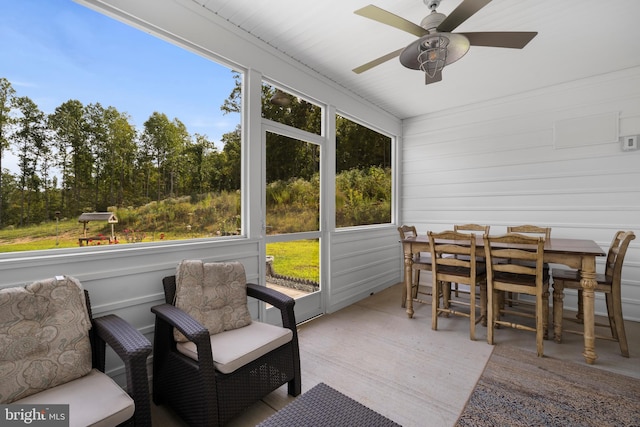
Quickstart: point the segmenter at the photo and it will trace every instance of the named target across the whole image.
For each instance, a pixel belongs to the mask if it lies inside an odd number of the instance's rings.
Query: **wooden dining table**
[[[584,331],[584,348],[583,355],[587,364],[593,364],[597,358],[595,350],[595,324],[594,301],[594,290],[597,284],[596,277],[596,257],[607,255],[594,240],[577,239],[551,238],[545,241],[544,252],[544,262],[549,263],[561,264],[580,271],[583,300],[584,317],[583,321]],[[412,287],[411,279],[412,275],[412,267],[414,255],[423,252],[430,252],[428,235],[413,236],[401,240],[404,256],[404,283],[406,290],[406,311],[409,318],[413,317],[414,312],[413,308]],[[476,246],[477,256],[484,256],[484,241],[482,235],[477,235],[476,240]],[[558,337],[561,333],[560,325],[554,325],[554,332]],[[560,294],[553,298],[562,298]]]

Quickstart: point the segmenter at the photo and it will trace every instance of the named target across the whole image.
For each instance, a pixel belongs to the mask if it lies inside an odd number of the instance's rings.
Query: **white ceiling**
[[[522,50],[473,46],[461,60],[443,69],[443,81],[425,86],[422,72],[404,68],[396,58],[359,75],[350,71],[356,67],[405,46],[415,40],[416,36],[357,15],[352,12],[371,3],[417,24],[430,12],[422,0],[264,0],[193,0],[209,10],[292,58],[399,118],[406,118],[519,93],[640,65],[640,0],[494,0],[458,27],[453,32],[504,31],[538,31],[538,35]],[[437,11],[448,15],[463,0],[443,0]]]

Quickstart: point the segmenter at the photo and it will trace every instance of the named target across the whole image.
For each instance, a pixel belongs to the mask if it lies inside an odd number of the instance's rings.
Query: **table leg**
[[[581,278],[582,295],[584,314],[584,320],[583,324],[584,332],[584,350],[583,355],[587,364],[593,364],[597,358],[595,350],[595,337],[594,290],[597,285],[595,266],[595,257],[584,256],[582,261]]]
[[[562,343],[562,332],[563,314],[563,310],[564,290],[559,288],[554,282],[553,297],[553,317],[554,335],[554,339],[556,343]]]
[[[412,318],[414,313],[413,307],[412,288],[412,274],[413,254],[410,249],[405,249],[404,254],[404,286],[403,296],[405,296],[406,304],[406,311],[409,318]]]

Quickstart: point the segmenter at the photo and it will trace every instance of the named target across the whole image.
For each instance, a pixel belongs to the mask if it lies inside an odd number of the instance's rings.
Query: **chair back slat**
[[[454,231],[458,232],[469,231],[479,231],[483,233],[483,235],[485,234],[489,234],[490,232],[490,226],[488,225],[472,224],[458,224],[454,225]]]
[[[437,232],[428,232],[430,247],[432,258],[432,272],[435,278],[440,274],[439,267],[444,271],[441,267],[458,267],[462,269],[468,269],[468,276],[475,285],[476,269],[476,238],[474,234],[466,234],[453,231]],[[469,283],[467,281],[459,283]],[[458,256],[464,256],[462,259]]]
[[[400,235],[400,239],[403,240],[406,238],[412,237],[416,237],[417,235],[417,230],[415,226],[402,225],[401,227],[397,227]]]
[[[487,271],[490,281],[496,272],[503,273],[537,276],[542,277],[544,248],[544,238],[515,233],[508,233],[510,234],[499,236],[484,236],[485,248],[485,255],[487,262]],[[534,261],[531,265],[524,263],[505,263],[498,261],[506,258],[511,260]],[[505,244],[511,245],[508,249],[500,246]],[[512,245],[519,245],[513,248]]]
[[[543,227],[532,225],[528,225],[512,226],[507,227],[507,233],[515,233],[529,235],[542,235],[546,240],[550,239],[551,235],[551,227]]]

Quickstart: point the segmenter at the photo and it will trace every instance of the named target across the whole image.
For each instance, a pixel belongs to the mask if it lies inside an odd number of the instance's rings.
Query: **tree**
[[[17,153],[19,160],[19,166],[21,173],[20,180],[21,194],[21,212],[20,225],[30,222],[31,205],[32,197],[38,194],[40,184],[40,180],[37,174],[37,167],[40,154],[47,144],[46,134],[45,115],[29,97],[18,97],[15,104],[20,112],[20,116],[16,120],[17,128],[13,136],[17,149]]]
[[[222,141],[224,145],[222,152],[217,158],[215,167],[217,171],[213,186],[221,190],[233,191],[241,189],[241,128],[238,124],[233,132],[225,133],[222,137]]]
[[[108,144],[108,125],[106,121],[106,111],[99,102],[94,104],[89,104],[84,107],[83,111],[87,141],[87,147],[90,151],[92,168],[91,174],[93,190],[90,192],[94,193],[92,197],[95,202],[95,208],[99,204],[100,196],[101,179],[103,178],[103,171],[106,167],[106,163],[109,149]]]
[[[159,201],[166,195],[175,196],[175,181],[180,168],[181,160],[181,156],[190,138],[185,125],[177,119],[170,121],[167,116],[163,113],[154,112],[144,124],[144,131],[141,138],[144,150],[150,160],[155,162],[157,185],[157,200]],[[150,162],[147,167],[151,166]]]
[[[88,138],[86,134],[87,126],[85,118],[83,104],[77,100],[69,100],[57,107],[49,117],[48,124],[53,133],[54,141],[58,155],[58,164],[62,173],[62,195],[61,208],[64,212],[69,204],[69,213],[74,215],[81,212],[83,207],[92,203],[90,198],[91,194],[87,195],[85,189],[91,184],[92,158],[90,150],[87,144]]]
[[[135,194],[134,165],[137,152],[137,147],[136,143],[137,133],[134,126],[130,122],[130,117],[123,113],[119,113],[114,107],[109,107],[106,112],[109,133],[105,164],[105,176],[108,188],[107,199],[110,205],[121,205],[125,203],[130,204],[134,198]]]
[[[212,141],[209,140],[207,136],[196,133],[194,143],[189,144],[185,151],[186,157],[186,164],[189,168],[189,172],[182,175],[185,181],[185,186],[195,193],[202,194],[211,190],[211,179],[213,175],[213,165],[210,160],[214,154],[217,154],[217,149]]]
[[[353,169],[364,169],[373,166],[377,166],[383,168],[389,168],[391,165],[391,142],[390,138],[373,130],[341,116],[337,116],[336,121],[336,173]]]
[[[2,159],[4,152],[9,146],[8,136],[13,119],[10,113],[14,104],[15,91],[9,81],[4,77],[0,79],[0,188],[3,188],[2,175]],[[3,225],[3,195],[0,190],[0,229]]]

